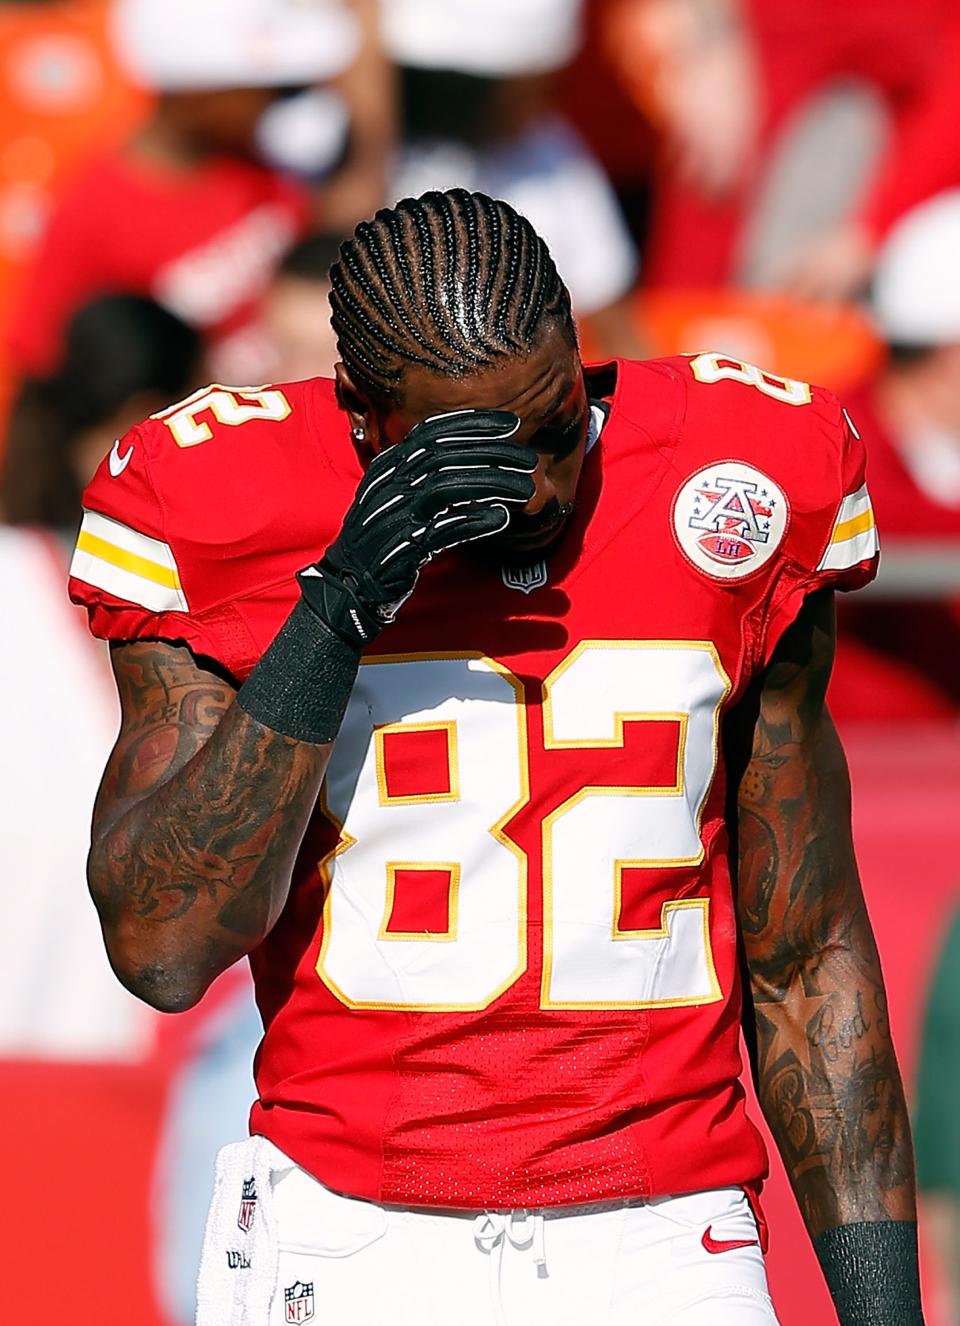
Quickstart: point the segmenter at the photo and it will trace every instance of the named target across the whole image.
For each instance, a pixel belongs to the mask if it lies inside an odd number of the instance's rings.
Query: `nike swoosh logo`
[[[121,456],[119,451],[120,443],[118,438],[114,443],[109,455],[108,461],[110,474],[115,478],[121,475],[129,463],[134,449],[132,444],[125,454]]]
[[[759,1239],[717,1240],[712,1237],[711,1232],[712,1227],[708,1226],[702,1237],[702,1245],[706,1252],[713,1254],[721,1253],[750,1246],[759,1246]]]

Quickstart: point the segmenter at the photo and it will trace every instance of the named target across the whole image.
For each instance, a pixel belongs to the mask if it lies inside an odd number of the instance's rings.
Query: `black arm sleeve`
[[[812,1240],[837,1311],[840,1326],[924,1326],[920,1295],[917,1224],[909,1221],[858,1222],[827,1230]]]

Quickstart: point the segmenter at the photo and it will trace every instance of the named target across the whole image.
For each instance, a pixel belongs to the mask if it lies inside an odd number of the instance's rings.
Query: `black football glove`
[[[509,524],[510,510],[522,508],[535,493],[532,475],[539,461],[535,450],[509,442],[521,425],[516,415],[501,411],[464,410],[431,417],[413,428],[404,440],[377,455],[366,470],[337,538],[320,561],[297,574],[303,600],[329,628],[359,652],[388,624],[413,590],[421,567],[441,551],[500,532]]]

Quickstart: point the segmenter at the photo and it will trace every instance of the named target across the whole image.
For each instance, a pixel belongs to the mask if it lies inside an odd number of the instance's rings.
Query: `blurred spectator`
[[[624,84],[659,130],[661,155],[677,178],[707,198],[723,196],[742,183],[751,164],[759,129],[760,99],[756,57],[746,29],[747,17],[739,0],[610,0],[605,6],[605,47]]]
[[[326,6],[329,18],[336,9],[354,21],[357,35],[356,51],[347,65],[323,84],[285,97],[268,108],[258,127],[257,144],[268,161],[309,181],[315,196],[317,216],[326,228],[346,232],[385,203],[396,131],[397,97],[395,70],[382,45],[379,0],[312,0]]]
[[[260,375],[263,379],[276,382],[295,381],[315,376],[333,377],[333,367],[339,357],[330,318],[329,295],[330,291],[329,270],[338,257],[340,238],[324,234],[315,234],[300,241],[283,259],[275,279],[261,305],[262,328],[267,350],[266,372]]]
[[[29,623],[30,667],[11,654],[5,686],[18,699],[8,714],[0,793],[5,812],[0,861],[8,926],[3,933],[4,1000],[0,1002],[0,1051],[5,1057],[143,1061],[152,1050],[159,1017],[125,991],[110,970],[83,877],[90,817],[102,766],[116,735],[119,715],[106,652],[97,647],[64,596],[68,554],[79,521],[81,492],[116,438],[141,419],[189,393],[198,383],[202,342],[197,332],[153,301],[138,296],[109,294],[78,310],[67,326],[63,364],[54,376],[34,383],[18,409],[3,472],[2,505],[9,524],[0,528],[0,609],[9,621]],[[246,966],[233,969],[191,1019],[163,1031],[180,1039],[165,1055],[177,1063],[155,1176],[153,1249],[158,1294],[176,1323],[193,1321],[194,1288],[215,1155],[220,1146],[243,1131],[253,1090],[252,1060],[261,1030]],[[51,806],[56,808],[56,832],[50,832]]]
[[[104,147],[129,134],[148,112],[150,98],[132,85],[119,68],[107,27],[112,0],[48,0],[44,3],[21,1],[0,6],[0,123],[3,127],[3,149],[0,170],[0,341],[6,342],[12,300],[63,182],[94,143]],[[0,356],[0,429],[12,386],[8,364]]]
[[[581,0],[530,0],[519,6],[512,0],[391,0],[383,6],[384,45],[400,67],[403,139],[392,192],[399,197],[457,185],[503,198],[529,217],[548,242],[559,269],[569,287],[577,315],[588,319],[596,346],[602,353],[637,354],[642,352],[631,319],[628,299],[636,276],[636,254],[610,184],[601,167],[568,122],[552,108],[559,76],[576,51],[580,40]]]
[[[141,419],[188,393],[199,381],[201,342],[197,333],[171,313],[143,296],[107,295],[80,309],[68,323],[62,366],[50,378],[34,381],[22,396],[12,422],[3,474],[2,512],[9,524],[38,525],[59,530],[72,541],[79,521],[82,491],[116,438]]]
[[[960,535],[960,262],[960,192],[947,192],[911,212],[896,229],[880,256],[872,296],[873,320],[891,352],[885,369],[857,398],[860,416],[869,422],[872,438],[870,485],[879,520],[890,534]]]
[[[390,164],[395,143],[397,112],[397,91],[394,67],[383,46],[380,14],[382,1],[390,5],[393,0],[348,0],[359,27],[360,43],[356,57],[331,85],[341,97],[348,115],[347,148],[341,167],[324,184],[321,196],[321,222],[328,230],[346,233],[388,201]]]
[[[878,166],[859,206],[832,228],[817,237],[798,258],[791,273],[791,286],[799,295],[839,299],[855,294],[870,274],[878,248],[897,220],[913,207],[942,190],[960,186],[960,141],[955,130],[960,118],[960,13],[956,13],[942,41],[931,42],[934,66],[908,111],[899,121],[894,142]]]
[[[960,1324],[960,1112],[957,1105],[957,1084],[960,1079],[960,910],[953,916],[938,957],[929,993],[922,1031],[914,1129],[918,1185],[921,1196],[925,1231],[935,1250],[949,1299],[943,1326]]]
[[[197,335],[167,312],[141,299],[105,298],[78,313],[70,324],[65,362],[57,377],[37,386],[31,422],[7,454],[1,494],[9,525],[0,526],[0,614],[29,640],[29,651],[6,650],[1,663],[4,690],[17,700],[7,706],[0,790],[4,813],[0,863],[6,921],[2,934],[3,999],[0,1003],[0,1053],[54,1059],[135,1059],[146,1052],[156,1018],[119,986],[108,965],[83,876],[90,817],[101,766],[117,734],[118,710],[105,650],[90,648],[90,637],[64,597],[67,558],[80,516],[80,492],[119,431],[135,418],[192,388],[199,350]]]
[[[644,277],[653,284],[716,285],[735,279],[757,286],[787,282],[794,276],[800,247],[857,210],[884,165],[890,128],[900,131],[924,98],[957,18],[952,0],[917,0],[907,7],[896,0],[851,0],[842,6],[823,0],[621,0],[613,9],[611,41],[620,55],[621,75],[658,125],[664,150],[658,172],[655,214]],[[902,166],[907,151],[894,151]]]
[[[137,81],[159,93],[154,114],[132,138],[91,162],[62,197],[41,245],[14,324],[12,347],[18,368],[31,378],[48,374],[56,363],[63,327],[71,311],[101,290],[125,290],[149,295],[205,333],[211,343],[210,374],[227,382],[247,381],[244,343],[257,303],[283,253],[307,227],[308,200],[304,189],[253,159],[253,145],[261,115],[287,88],[317,81],[345,69],[357,51],[358,35],[353,15],[333,0],[308,6],[288,0],[117,0],[115,34],[119,54]]]
[[[849,410],[868,445],[868,480],[886,557],[879,579],[891,595],[899,537],[922,541],[934,565],[955,549],[960,535],[960,263],[960,193],[946,193],[910,213],[893,231],[879,258],[872,300],[874,321],[890,352],[880,374],[847,395]],[[893,601],[844,604],[845,631],[837,682],[842,710],[870,717],[942,716],[960,713],[960,599],[925,597],[922,583],[902,582]]]
[[[560,105],[605,171],[613,185],[632,234],[642,253],[649,219],[651,173],[654,133],[651,121],[617,75],[617,52],[610,47],[610,13],[623,0],[589,0],[582,10],[583,39],[579,50],[560,80]]]

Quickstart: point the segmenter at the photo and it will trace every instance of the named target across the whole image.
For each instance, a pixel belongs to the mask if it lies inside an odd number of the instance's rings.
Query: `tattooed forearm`
[[[295,857],[315,803],[330,748],[302,744],[263,727],[232,703],[234,688],[198,668],[186,650],[163,644],[129,645],[114,658],[124,715],[121,737],[106,772],[97,805],[88,875],[112,961],[122,979],[142,997],[162,1007],[178,1007],[193,1001],[215,975],[258,943],[275,921],[285,901]]]
[[[741,804],[739,819],[740,863],[740,877],[750,881],[749,893],[745,890],[740,902],[740,923],[742,931],[751,935],[764,933],[769,924],[770,908],[777,882],[779,869],[779,853],[776,837],[765,820]]]
[[[247,902],[246,911],[237,905],[261,874],[269,887],[271,867],[299,844],[299,835],[289,822],[289,810],[304,801],[308,810],[317,796],[313,776],[314,762],[301,745],[259,726],[234,707],[223,720],[216,742],[117,822],[105,838],[97,860],[100,907],[107,920],[130,915],[160,923],[179,920],[206,899],[210,914],[242,938],[257,934],[269,909],[270,888],[255,890],[257,905]]]
[[[823,701],[833,655],[832,604],[812,599],[766,676],[751,761],[739,788],[739,916],[751,978],[758,1036],[759,1095],[811,1234],[851,1221],[915,1218],[911,1143],[902,1087],[890,1034],[880,962],[860,888],[851,839],[848,777],[842,750]]]

